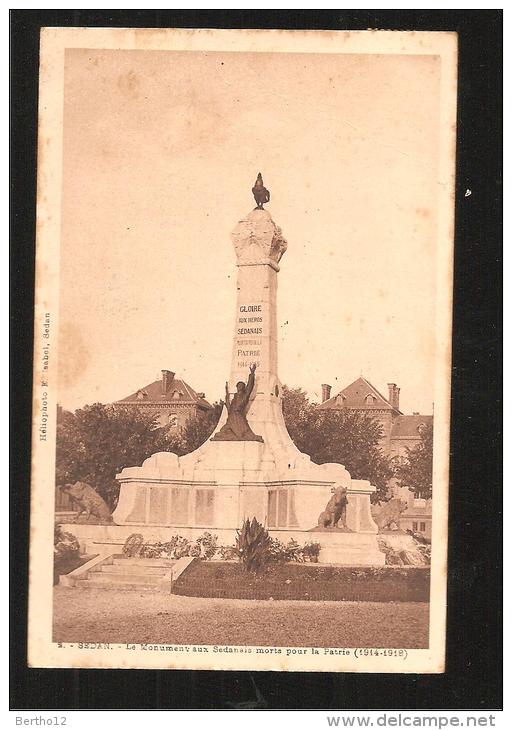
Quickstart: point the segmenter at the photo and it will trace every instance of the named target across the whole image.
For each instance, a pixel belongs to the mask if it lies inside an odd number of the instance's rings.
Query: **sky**
[[[321,400],[321,383],[331,383],[334,395],[362,374],[386,395],[388,381],[401,387],[400,405],[402,412],[432,413],[433,385],[438,174],[440,61],[437,56],[424,56],[66,49],[65,64],[63,175],[59,329],[59,403],[70,410],[88,403],[115,401],[160,377],[161,369],[170,369],[213,402],[221,397],[229,373],[236,301],[236,261],[229,233],[255,205],[250,191],[259,170],[272,194],[267,208],[289,243],[278,276],[279,378],[290,387],[302,387],[313,401]]]

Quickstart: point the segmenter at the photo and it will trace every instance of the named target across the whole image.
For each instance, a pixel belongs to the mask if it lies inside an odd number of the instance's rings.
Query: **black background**
[[[498,709],[502,706],[501,661],[502,420],[501,275],[502,239],[501,147],[502,133],[502,10],[311,11],[199,10],[21,10],[11,11],[11,508],[11,709],[228,709],[255,698],[255,682],[267,709]],[[459,62],[452,410],[449,546],[447,663],[444,675],[401,675],[338,673],[217,672],[166,670],[51,670],[26,668],[26,653],[33,316],[38,55],[39,28],[44,26],[179,27],[237,28],[447,30],[459,33]],[[464,198],[467,187],[473,194]]]

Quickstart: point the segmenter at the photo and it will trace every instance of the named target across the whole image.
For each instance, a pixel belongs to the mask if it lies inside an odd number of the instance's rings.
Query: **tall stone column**
[[[278,376],[277,315],[276,307],[277,289],[277,276],[280,269],[279,262],[287,247],[280,228],[274,223],[268,211],[257,208],[239,222],[232,234],[232,239],[236,253],[238,270],[236,314],[229,387],[230,394],[235,393],[237,381],[247,381],[250,364],[255,363],[257,367],[255,386],[247,414],[247,419],[254,432],[262,435],[265,441],[282,438],[284,425],[281,406],[281,385]]]

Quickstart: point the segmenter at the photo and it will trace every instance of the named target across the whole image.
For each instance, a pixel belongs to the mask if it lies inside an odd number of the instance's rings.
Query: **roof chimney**
[[[398,388],[396,384],[392,383],[388,383],[389,397],[389,402],[394,409],[399,410],[399,398],[400,388]]]
[[[170,387],[175,375],[175,373],[168,370],[162,370],[162,394],[168,393]]]
[[[321,386],[322,392],[322,402],[324,402],[330,399],[331,389],[331,385],[326,384],[322,384]]]

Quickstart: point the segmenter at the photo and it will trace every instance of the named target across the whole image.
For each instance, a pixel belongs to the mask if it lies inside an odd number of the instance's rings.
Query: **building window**
[[[168,417],[168,424],[173,428],[177,427],[178,423],[178,418],[176,414],[169,414]]]
[[[293,490],[281,489],[270,489],[268,495],[268,524],[269,528],[288,527],[294,527],[298,525],[295,512],[294,499],[295,495]]]
[[[424,522],[420,522],[419,528],[420,532],[425,532],[426,530],[426,523]]]
[[[372,394],[368,394],[365,398],[365,404],[368,405],[373,405],[374,401],[376,400],[374,396]]]
[[[182,394],[180,391],[176,390],[174,390],[172,394],[172,398],[175,399],[180,399],[182,395]]]
[[[196,499],[195,504],[196,508],[195,513],[196,525],[213,525],[214,489],[200,489],[196,491]]]
[[[413,532],[417,532],[418,530],[418,522],[414,521],[412,523],[412,528]]]

